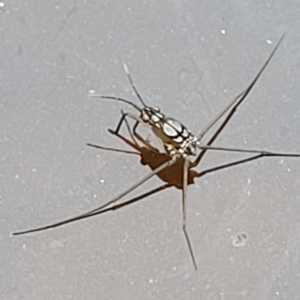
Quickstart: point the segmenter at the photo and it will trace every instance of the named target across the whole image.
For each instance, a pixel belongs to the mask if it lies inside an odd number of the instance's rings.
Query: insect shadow
[[[224,128],[236,111],[238,107],[245,99],[253,87],[274,54],[283,38],[282,36],[275,48],[255,78],[245,91],[239,95],[211,122],[201,132],[198,137],[194,136],[180,123],[173,119],[166,118],[161,114],[159,127],[167,136],[170,131],[165,132],[164,124],[171,125],[180,129],[177,133],[176,138],[180,137],[183,138],[182,134],[185,132],[189,133],[185,138],[189,138],[188,143],[192,143],[192,146],[198,147],[201,151],[193,163],[189,162],[187,156],[193,154],[191,148],[188,147],[184,148],[182,144],[187,145],[184,140],[180,139],[180,142],[171,139],[167,141],[159,134],[157,134],[157,130],[153,130],[155,135],[161,139],[167,153],[161,153],[153,147],[135,131],[137,124],[141,122],[147,123],[142,119],[133,117],[137,122],[133,129],[133,136],[130,129],[129,130],[132,140],[132,142],[119,134],[120,124],[125,121],[128,127],[126,117],[129,113],[123,114],[116,131],[110,130],[111,133],[116,135],[121,138],[129,145],[137,151],[136,154],[140,155],[142,164],[147,165],[151,168],[152,172],[140,180],[124,192],[105,204],[78,216],[50,225],[34,229],[13,233],[13,235],[18,235],[47,229],[59,226],[106,212],[110,210],[115,210],[142,199],[161,190],[174,186],[182,190],[183,230],[195,269],[198,269],[186,227],[186,209],[187,185],[194,183],[195,179],[208,173],[230,167],[266,156],[300,157],[299,154],[274,153],[268,151],[226,148],[222,147],[212,147],[211,145]],[[201,172],[197,172],[191,169],[199,164],[207,150],[223,150],[238,152],[252,153],[257,155],[245,159],[212,168]],[[161,178],[165,184],[140,196],[122,203],[106,208],[115,203],[132,191],[155,175]],[[199,141],[207,132],[229,109],[231,109],[224,121],[213,136],[206,145],[200,145]],[[101,97],[125,102],[129,101],[120,98],[110,97]],[[133,88],[140,99],[140,97],[133,84],[129,73],[127,72],[128,77]],[[135,137],[145,145],[141,147],[137,144]],[[155,113],[153,116],[157,117],[158,109],[154,109]],[[88,144],[91,146],[104,149],[104,147]],[[185,152],[181,153],[182,148]]]

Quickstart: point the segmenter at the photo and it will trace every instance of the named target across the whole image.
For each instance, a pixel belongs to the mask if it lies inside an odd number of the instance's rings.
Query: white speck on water
[[[65,245],[64,244],[63,242],[58,240],[53,240],[55,241],[52,241],[49,245],[50,248],[55,249],[61,248]]]
[[[102,185],[104,183],[104,179],[101,179],[100,182]]]
[[[273,44],[274,43],[270,40],[268,39],[265,41],[269,44]]]
[[[95,94],[95,90],[89,90],[88,93],[91,94]]]
[[[226,30],[224,29],[222,29],[220,30],[221,34],[225,35],[226,34]]]
[[[32,171],[32,172],[36,172],[37,170],[37,168],[33,168]]]
[[[0,8],[2,8],[6,5],[5,4],[4,2],[0,2]]]

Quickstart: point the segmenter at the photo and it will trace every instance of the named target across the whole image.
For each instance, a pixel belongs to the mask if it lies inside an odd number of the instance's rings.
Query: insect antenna
[[[130,101],[119,97],[109,96],[103,96],[99,94],[91,94],[93,93],[89,94],[89,97],[94,98],[100,98],[105,99],[118,101],[126,103],[130,105],[136,109],[136,110],[141,111],[142,109],[137,105]],[[128,68],[126,64],[124,63],[123,62],[123,66],[126,74],[128,78],[129,82],[137,97],[145,109],[146,105],[147,106],[146,104],[140,95],[137,89],[134,84],[132,79]]]
[[[130,101],[122,98],[111,96],[103,96],[99,94],[89,94],[89,97],[94,98],[99,98],[111,100],[123,102],[128,104],[135,108],[136,110],[141,111],[141,108],[137,105]]]
[[[146,104],[140,95],[137,89],[134,84],[132,79],[128,68],[126,64],[124,63],[123,62],[123,66],[126,74],[130,83],[130,84],[134,91],[137,97],[140,101],[144,107],[144,109],[147,105]]]

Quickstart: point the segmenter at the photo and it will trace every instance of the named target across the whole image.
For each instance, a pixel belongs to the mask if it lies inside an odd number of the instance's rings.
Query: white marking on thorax
[[[181,132],[182,137],[187,138],[190,134],[184,127],[182,132],[182,134]]]
[[[169,119],[166,121],[178,131],[178,133],[182,133],[181,132],[183,128],[183,125],[177,121],[173,119]]]
[[[179,144],[181,144],[184,140],[182,136],[180,135],[176,136],[178,137],[172,138],[173,141]]]
[[[170,137],[174,137],[178,135],[178,132],[171,126],[169,126],[171,125],[167,123],[169,122],[164,122],[163,125],[163,130],[166,135]]]
[[[153,114],[151,117],[151,121],[154,123],[156,123],[160,121],[160,119],[157,115]]]

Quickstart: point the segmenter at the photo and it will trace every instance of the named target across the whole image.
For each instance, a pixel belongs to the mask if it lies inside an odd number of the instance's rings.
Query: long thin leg
[[[86,215],[82,215],[75,217],[73,217],[69,219],[49,225],[29,230],[12,233],[12,235],[20,235],[35,232],[41,231],[61,226],[74,222],[99,215],[109,211],[116,210],[131,204],[138,201],[146,198],[151,195],[170,187],[169,183],[161,186],[143,194],[139,196],[122,203],[117,204],[111,207]]]
[[[131,192],[141,185],[160,172],[165,169],[173,165],[176,161],[175,157],[174,159],[170,159],[170,160],[161,165],[153,171],[151,172],[140,180],[125,191],[120,194],[116,197],[108,202],[88,212],[83,214],[84,215],[88,215],[95,212],[99,211],[108,206],[118,201]]]
[[[118,133],[115,133],[113,130],[109,129],[107,130],[112,134],[116,136],[122,140],[129,146],[133,148],[138,152],[140,153],[141,151],[141,147],[137,144],[134,142],[133,142],[126,138],[122,135]]]
[[[221,165],[200,171],[195,177],[201,177],[209,173],[225,169],[242,164],[258,159],[263,157],[266,155],[260,154],[257,155],[243,159]]]
[[[237,105],[236,104],[236,108],[240,105],[247,96],[255,84],[262,73],[269,63],[282,41],[285,35],[286,34],[283,34],[276,45],[274,49],[255,78],[245,92],[243,92],[236,97],[229,105],[225,107],[221,113],[214,118],[208,125],[204,127],[198,136],[199,140],[203,139],[202,138],[211,127],[228,111],[237,100],[238,99],[242,96]]]
[[[232,148],[221,147],[205,146],[201,146],[198,148],[207,150],[224,151],[232,152],[247,153],[258,153],[265,154],[265,156],[269,156],[286,157],[300,157],[300,154],[294,153],[296,154],[290,153],[279,153],[261,150],[242,149]]]
[[[213,143],[219,135],[223,130],[229,121],[233,114],[235,110],[233,108],[217,130],[212,137],[208,142],[207,145],[209,146],[213,144]],[[206,153],[207,151],[207,149],[203,149],[198,156],[195,160],[195,161],[190,163],[192,167],[194,167],[198,165]]]
[[[129,132],[131,138],[134,142],[137,146],[138,145],[137,141],[134,139],[136,138],[148,149],[150,150],[157,151],[150,143],[140,136],[138,132],[136,131],[137,127],[140,122],[136,121],[135,125],[133,127],[132,132],[130,128],[130,127],[126,118],[124,120],[126,124],[128,132]],[[108,129],[108,130],[111,134],[115,134],[116,133],[111,130],[112,129]],[[122,112],[121,110],[122,114],[124,114],[123,110]]]
[[[113,131],[117,134],[119,133],[121,126],[124,121],[126,117],[130,117],[131,118],[138,122],[142,122],[142,120],[141,120],[136,116],[130,113],[122,113],[122,116],[115,130]]]
[[[246,89],[233,99],[222,111],[207,124],[201,131],[198,136],[199,141],[201,141],[201,140],[204,136],[210,129],[211,127],[215,125],[218,120],[233,106],[236,101],[246,93],[247,89]]]
[[[135,144],[135,145],[139,147],[139,146],[135,138],[133,133],[132,132],[128,122],[127,118],[124,119],[127,130],[131,138],[131,139]],[[121,114],[124,115],[124,111],[122,110],[121,109]],[[135,124],[139,124],[139,123],[137,120]]]
[[[186,207],[187,199],[188,181],[189,161],[187,157],[184,161],[183,176],[183,180],[182,199],[182,228],[189,250],[194,267],[197,272],[197,266],[195,257],[193,251],[190,239],[188,234],[186,221],[187,221]]]
[[[139,181],[124,192],[123,192],[108,202],[98,207],[87,212],[77,216],[71,219],[73,222],[73,220],[82,219],[82,218],[92,214],[100,211],[110,205],[116,202],[128,194],[139,186],[141,185],[155,175],[165,169],[173,165],[176,161],[176,159],[172,159],[168,161],[161,165],[153,171],[151,172],[140,180]],[[57,226],[64,224],[65,221],[61,222]],[[32,232],[31,230],[23,232],[23,233]],[[51,227],[53,225],[50,225],[50,229]]]
[[[133,135],[142,142],[143,142],[146,147],[149,148],[149,143],[145,142],[144,141],[143,139],[139,139],[139,136],[137,132],[136,131],[137,126],[141,121],[143,124],[143,121],[138,117],[130,113],[126,113],[122,112],[122,116],[117,126],[116,130],[114,130],[108,129],[109,132],[113,134],[118,135],[122,124],[124,121],[128,125],[126,118],[127,117],[129,117],[135,120],[136,122],[133,129]],[[134,142],[136,143],[135,139],[133,137]]]
[[[110,151],[123,153],[130,154],[140,155],[140,148],[133,136],[130,129],[127,119],[125,118],[124,120],[127,127],[129,133],[133,142],[127,139],[123,136],[119,134],[116,134],[114,131],[110,130],[109,131],[120,138],[127,144],[138,151],[138,152],[131,151],[120,149],[108,147],[87,143],[87,146],[93,147],[98,149]],[[123,116],[123,111],[121,111],[121,112]]]
[[[241,94],[244,95],[240,98],[238,102],[233,101],[229,104],[235,104],[232,108],[230,112],[217,131],[214,135],[210,142],[206,145],[211,145],[212,143],[226,126],[236,111],[239,106],[244,100],[247,96],[255,84],[266,67],[269,63],[271,59],[274,55],[285,35],[286,34],[283,34],[274,49],[269,57],[263,66],[254,79],[248,87],[244,93]],[[205,152],[201,152],[196,159],[192,164],[193,167],[197,166],[206,152],[205,150]],[[215,121],[210,123],[213,125],[208,126],[207,125],[203,131],[201,131],[200,136],[203,136],[208,131],[207,127],[211,128],[220,117],[213,120]],[[221,113],[223,115],[226,111],[223,110],[223,114]],[[240,96],[238,96],[234,99],[236,99]],[[227,107],[231,107],[230,105]]]
[[[207,146],[209,146],[213,144],[213,143],[226,126],[232,117],[236,110],[236,104],[231,110],[225,119],[209,141],[208,140]],[[204,156],[207,151],[207,149],[203,149],[198,156],[194,161],[190,163],[192,167],[196,167],[200,162]]]

